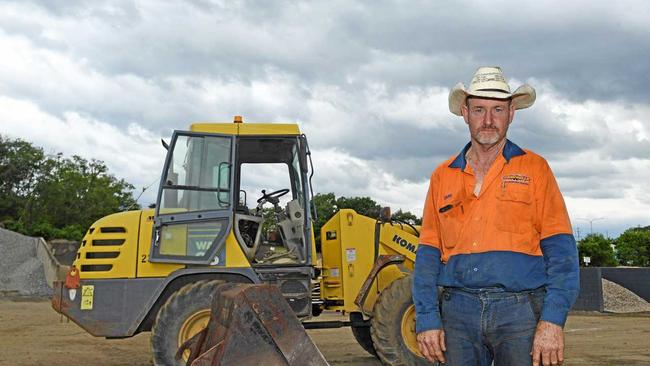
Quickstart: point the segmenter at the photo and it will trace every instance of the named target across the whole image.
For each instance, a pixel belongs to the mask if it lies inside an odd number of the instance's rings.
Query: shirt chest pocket
[[[442,206],[438,212],[440,222],[441,236],[443,246],[448,249],[455,247],[458,243],[465,221],[465,209],[464,202],[460,201],[456,201]]]
[[[531,231],[533,223],[533,204],[532,194],[528,185],[509,185],[497,191],[496,202],[495,225],[498,230],[513,233],[526,233]]]

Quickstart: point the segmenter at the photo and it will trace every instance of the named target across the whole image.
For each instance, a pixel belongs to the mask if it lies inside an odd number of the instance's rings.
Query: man
[[[460,82],[449,93],[450,112],[463,117],[469,128],[471,140],[459,154],[443,163],[433,172],[424,207],[423,222],[413,278],[413,297],[416,309],[416,330],[419,349],[428,360],[455,365],[527,365],[560,365],[563,361],[563,327],[569,310],[577,297],[579,286],[579,273],[576,244],[564,202],[554,177],[546,161],[535,153],[522,149],[505,138],[516,110],[530,107],[535,102],[535,90],[525,84],[512,93],[499,67],[481,67],[476,72],[468,89]],[[438,296],[436,285],[444,287]]]

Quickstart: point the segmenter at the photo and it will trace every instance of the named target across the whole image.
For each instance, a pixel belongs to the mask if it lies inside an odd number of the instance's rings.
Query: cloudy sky
[[[592,230],[615,236],[629,226],[650,225],[650,7],[646,1],[489,1],[324,1],[318,2],[282,1],[20,1],[0,1],[0,134],[28,140],[50,151],[104,160],[114,175],[132,182],[139,189],[154,184],[140,198],[143,206],[153,201],[164,156],[159,140],[195,121],[228,122],[237,114],[252,122],[297,122],[308,136],[315,160],[315,191],[351,196],[371,196],[380,203],[420,214],[430,172],[444,159],[457,153],[469,138],[465,124],[447,110],[448,89],[460,80],[467,84],[478,65],[501,65],[513,88],[525,82],[537,88],[538,100],[532,108],[519,111],[508,135],[513,141],[546,157],[556,174],[574,224],[584,234]]]

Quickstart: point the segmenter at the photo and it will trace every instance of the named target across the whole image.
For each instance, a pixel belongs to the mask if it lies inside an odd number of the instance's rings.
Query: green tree
[[[20,213],[20,208],[24,206],[35,185],[40,172],[42,168],[41,166],[44,160],[44,154],[41,148],[35,147],[25,141],[19,139],[11,140],[0,135],[0,221],[12,220],[16,220]]]
[[[139,207],[132,195],[133,186],[126,181],[117,179],[108,173],[108,169],[103,162],[96,160],[87,160],[75,155],[67,159],[60,154],[52,158],[48,158],[44,165],[47,169],[34,188],[34,199],[30,200],[26,208],[26,222],[28,226],[41,222],[46,222],[57,228],[62,228],[69,225],[78,225],[84,228],[88,227],[97,219],[112,213]]]
[[[313,200],[317,213],[317,219],[314,223],[314,232],[317,246],[320,246],[321,239],[320,236],[320,231],[323,225],[334,216],[339,209],[353,209],[358,213],[370,217],[375,218],[379,216],[380,207],[375,201],[368,197],[342,197],[336,198],[333,192],[324,194],[319,193],[314,196]]]
[[[317,245],[320,245],[320,231],[323,225],[334,216],[339,209],[353,209],[359,214],[373,218],[378,218],[381,207],[378,203],[369,197],[342,197],[336,198],[335,193],[325,193],[327,194],[317,193],[313,199],[314,206],[316,207],[317,219],[314,223],[314,231]],[[392,215],[392,219],[415,225],[421,225],[421,219],[407,211],[405,212],[400,209]]]
[[[590,257],[590,261],[589,266],[616,266],[618,263],[611,245],[612,245],[612,241],[606,238],[601,234],[590,234],[578,242],[578,252],[581,265],[583,264],[583,257]]]
[[[264,220],[262,226],[262,233],[263,237],[267,237],[268,233],[271,232],[278,231],[278,220],[274,206],[269,206],[271,207],[266,207],[262,208],[262,216]]]
[[[377,204],[374,200],[369,197],[339,197],[336,201],[336,205],[337,209],[353,209],[359,214],[373,218],[378,218],[380,212],[381,206]]]
[[[616,248],[618,252],[618,257],[621,264],[631,266],[650,266],[650,230],[643,228],[630,228],[621,234],[616,240]]]
[[[12,140],[0,136],[0,220],[6,223],[7,228],[29,235],[74,239],[79,240],[87,228],[96,220],[111,213],[140,208],[132,194],[133,186],[124,180],[116,178],[108,173],[108,169],[103,162],[96,160],[87,160],[81,157],[64,158],[61,153],[51,156],[44,156],[42,149],[22,140]]]
[[[335,214],[337,210],[336,203],[336,199],[334,193],[325,193],[327,194],[317,193],[313,198],[313,203],[315,207],[317,215],[317,218],[314,222],[314,233],[316,241],[317,246],[321,245],[320,244],[320,230],[325,223]]]
[[[421,225],[421,218],[419,218],[414,214],[408,211],[402,211],[400,208],[398,211],[392,214],[392,219],[394,220],[403,222],[408,223],[414,225]]]

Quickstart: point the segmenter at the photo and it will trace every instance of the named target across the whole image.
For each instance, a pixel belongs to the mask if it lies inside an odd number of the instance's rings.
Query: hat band
[[[506,94],[511,94],[509,93],[511,92],[500,89],[476,89],[476,91],[496,92],[498,92]]]

